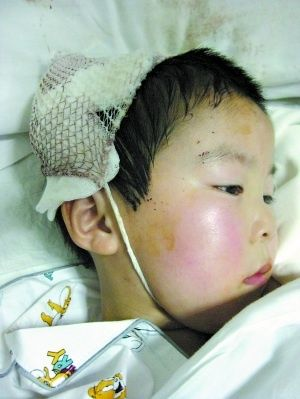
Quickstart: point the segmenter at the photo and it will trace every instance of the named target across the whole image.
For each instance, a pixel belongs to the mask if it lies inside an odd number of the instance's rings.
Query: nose
[[[277,229],[275,217],[274,213],[270,206],[266,204],[262,204],[264,205],[259,206],[255,209],[253,222],[251,228],[251,242],[256,243],[254,242],[261,241],[265,241],[267,242],[273,240],[277,241]]]

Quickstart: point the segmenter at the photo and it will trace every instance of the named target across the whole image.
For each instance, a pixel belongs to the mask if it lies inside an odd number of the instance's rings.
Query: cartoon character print
[[[76,367],[74,366],[73,361],[66,353],[65,349],[62,349],[56,352],[48,351],[46,355],[53,358],[51,363],[53,367],[50,374],[48,367],[44,367],[43,372],[40,370],[34,370],[30,373],[33,375],[41,382],[46,385],[53,388],[60,384],[68,378],[76,371]]]
[[[54,277],[53,276],[54,272],[52,271],[48,271],[50,272],[45,272],[44,275],[44,277],[51,281],[53,281]]]
[[[111,378],[107,379],[103,379],[96,385],[88,389],[88,394],[91,398],[98,399],[127,399],[127,391],[123,376],[121,373],[117,373]]]
[[[44,312],[41,313],[41,317],[42,321],[49,325],[49,326],[56,325],[66,312],[70,304],[71,300],[71,287],[69,286],[65,286],[67,287],[64,287],[60,294],[59,303],[54,302],[50,299],[47,301],[48,305],[54,313],[51,315]]]
[[[148,324],[147,327],[136,327],[132,330],[122,337],[123,338],[126,345],[128,347],[133,351],[139,352],[142,351],[145,345],[145,338],[150,335],[157,335],[157,331],[152,327]]]

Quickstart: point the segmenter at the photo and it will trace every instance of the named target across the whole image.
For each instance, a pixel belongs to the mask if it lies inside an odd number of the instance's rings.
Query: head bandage
[[[40,160],[42,172],[47,178],[47,183],[42,196],[36,208],[39,213],[47,212],[48,220],[54,220],[57,209],[63,202],[86,197],[94,194],[101,189],[105,189],[112,207],[133,266],[148,293],[153,296],[144,277],[130,244],[119,210],[113,198],[108,183],[117,175],[119,168],[119,158],[114,146],[114,137],[142,81],[160,59],[139,52],[135,52],[115,58],[105,59],[88,58],[81,55],[65,55],[54,58],[49,69],[41,81],[33,102],[32,115],[30,123],[30,139],[34,152]]]

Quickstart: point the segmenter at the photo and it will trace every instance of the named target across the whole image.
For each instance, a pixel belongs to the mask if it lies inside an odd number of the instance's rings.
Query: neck
[[[152,298],[144,288],[138,277],[124,255],[116,256],[112,264],[110,257],[94,258],[95,263],[100,283],[101,301],[101,314],[102,320],[119,320],[139,318],[144,318],[149,320],[159,326],[168,328],[173,326],[174,322]]]
[[[110,257],[94,258],[95,263],[100,282],[101,302],[101,319],[104,321],[110,321],[141,318],[151,321],[160,328],[188,355],[192,354],[207,340],[207,336],[192,330],[182,325],[168,315],[151,297],[144,288],[132,267],[127,264],[126,258],[122,255],[111,265]]]

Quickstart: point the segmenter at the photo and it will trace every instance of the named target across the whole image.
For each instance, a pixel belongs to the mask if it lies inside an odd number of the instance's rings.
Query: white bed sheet
[[[164,386],[152,399],[183,399],[187,398],[220,399],[298,399],[300,395],[300,369],[299,365],[300,349],[300,278],[281,287],[247,307],[230,321],[216,334],[167,381]]]
[[[266,97],[270,100],[270,112],[276,128],[276,161],[278,165],[278,190],[275,208],[279,222],[280,246],[274,273],[279,280],[285,283],[300,276],[300,265],[298,251],[300,216],[300,189],[299,184],[300,152],[300,80],[299,76],[300,54],[300,8],[297,0],[254,0],[184,0],[100,0],[11,0],[0,4],[0,137],[0,179],[1,183],[0,198],[0,285],[23,275],[78,262],[78,258],[66,248],[56,227],[34,211],[43,186],[43,179],[39,171],[37,162],[30,153],[27,134],[29,117],[32,97],[39,79],[53,54],[58,51],[84,51],[86,55],[116,54],[142,48],[150,51],[173,53],[184,51],[196,46],[210,46],[226,54],[248,69],[263,84]],[[300,282],[296,280],[286,284],[280,289],[248,307],[219,332],[169,380],[155,399],[178,399],[190,397],[233,399],[273,398],[295,399],[300,397],[298,360],[300,355],[299,328]]]

